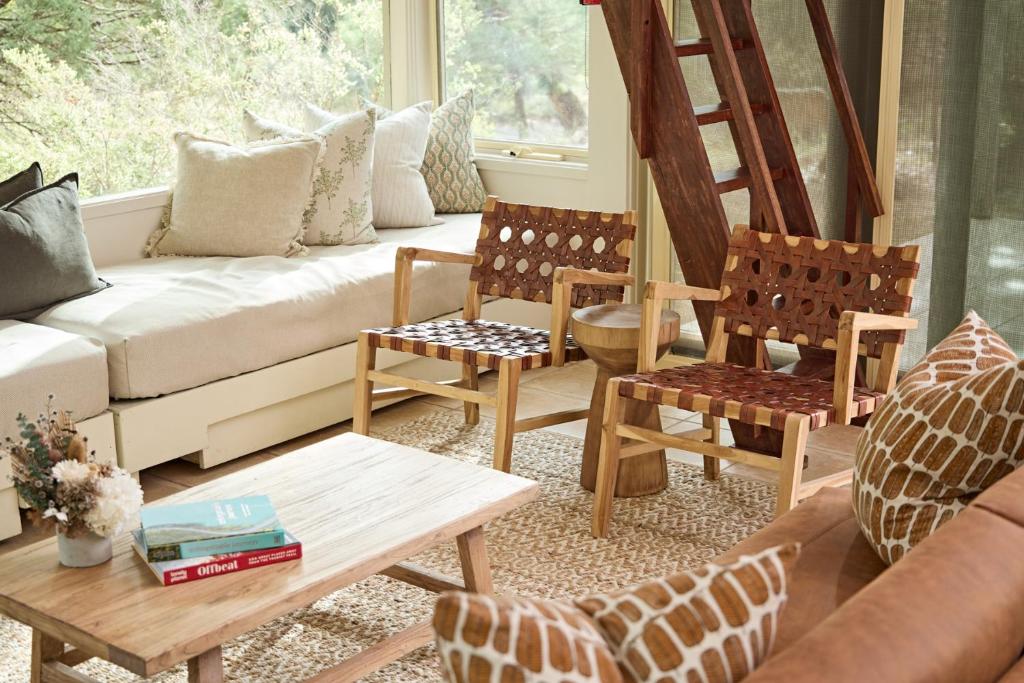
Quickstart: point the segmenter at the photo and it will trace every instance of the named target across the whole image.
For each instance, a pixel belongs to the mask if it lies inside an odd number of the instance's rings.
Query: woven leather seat
[[[747,424],[760,424],[782,430],[789,415],[798,413],[810,416],[810,430],[821,428],[835,421],[834,388],[831,382],[758,369],[727,363],[703,363],[695,365],[675,367],[652,373],[632,375],[621,378],[619,396],[700,412],[716,417],[737,419]],[[885,394],[857,387],[853,392],[854,418],[871,414]]]
[[[480,233],[474,253],[455,253],[415,247],[400,248],[396,253],[395,294],[392,326],[365,330],[360,333],[353,405],[353,431],[368,435],[372,403],[423,392],[463,401],[467,424],[478,424],[481,403],[495,408],[494,468],[509,472],[514,434],[581,419],[587,416],[583,410],[567,410],[516,420],[516,404],[521,372],[585,359],[585,354],[568,333],[570,309],[623,301],[626,287],[635,284],[628,272],[636,224],[635,212],[607,213],[512,204],[488,196],[483,212]],[[416,261],[471,265],[465,305],[460,319],[410,324],[413,265]],[[385,349],[461,364],[462,379],[433,383],[376,368],[376,352]],[[484,297],[551,304],[551,331],[480,319]],[[498,378],[496,392],[480,391],[478,376],[481,369],[497,370]]]
[[[398,327],[378,328],[367,331],[370,344],[377,347],[406,352],[425,357],[456,361],[472,366],[499,369],[502,359],[517,359],[522,370],[552,366],[553,358],[550,348],[550,333],[544,330],[491,321],[454,319],[405,325]],[[584,360],[586,355],[574,342],[570,334],[566,336],[565,362]]]

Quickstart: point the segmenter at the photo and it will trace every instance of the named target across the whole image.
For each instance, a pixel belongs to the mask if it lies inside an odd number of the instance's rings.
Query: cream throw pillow
[[[375,242],[377,238],[372,223],[372,206],[371,193],[374,131],[377,114],[372,110],[352,113],[335,119],[315,130],[312,135],[323,140],[324,148],[313,183],[310,203],[303,217],[305,232],[303,242],[307,245],[351,245]],[[254,141],[282,138],[292,139],[306,137],[301,131],[258,116],[246,110],[243,116],[243,127],[247,140]]]
[[[474,161],[475,155],[472,125],[475,114],[473,91],[468,90],[446,101],[432,112],[428,142],[421,171],[426,181],[429,193],[436,212],[441,213],[473,213],[482,211],[486,196],[486,191]],[[391,111],[367,101],[367,106],[375,109],[380,120],[392,115]]]
[[[384,120],[378,121],[374,140],[372,193],[373,223],[375,228],[419,227],[441,223],[434,216],[435,211],[424,178],[420,172],[423,162],[430,128],[432,103],[424,102],[396,113]],[[339,118],[339,116],[307,104],[305,126],[307,131],[314,131]]]
[[[177,177],[171,207],[164,225],[153,235],[146,249],[147,255],[212,256],[252,256],[269,255],[290,256],[307,253],[301,242],[303,213],[309,201],[313,175],[322,146],[321,141],[311,137],[292,140],[282,140],[242,147],[186,133],[177,133],[174,138],[178,151]]]

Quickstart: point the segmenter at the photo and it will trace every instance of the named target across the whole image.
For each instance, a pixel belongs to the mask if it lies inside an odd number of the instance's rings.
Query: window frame
[[[586,163],[590,155],[590,102],[592,93],[588,91],[588,142],[586,147],[576,147],[529,141],[504,140],[496,138],[486,138],[474,136],[474,142],[478,157],[508,160],[527,160],[537,162],[559,163],[563,162],[578,163]],[[434,99],[439,104],[443,103],[447,96],[446,89],[443,14],[443,0],[429,0],[429,20],[431,35],[431,50]],[[587,45],[587,58],[588,64],[590,59],[590,46]]]

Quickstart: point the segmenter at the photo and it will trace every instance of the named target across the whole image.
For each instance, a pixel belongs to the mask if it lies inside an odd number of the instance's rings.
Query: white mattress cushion
[[[7,436],[18,438],[16,418],[20,411],[32,419],[45,410],[48,396],[54,394],[53,408],[70,411],[75,420],[84,420],[103,412],[109,405],[107,368],[104,347],[98,341],[39,325],[2,319],[0,323],[0,441]],[[8,482],[0,482],[1,489]]]
[[[62,304],[49,310],[35,322],[102,340],[107,349],[111,396],[119,399],[151,397],[183,390],[352,342],[362,329],[390,324],[395,249],[405,245],[471,253],[479,232],[480,214],[449,215],[445,224],[431,227],[389,230],[381,234],[381,244],[311,248],[310,256],[286,258],[269,256],[245,258],[212,257],[147,259],[101,269],[99,275],[115,285],[96,295]],[[462,309],[468,281],[469,265],[417,263],[413,274],[412,320],[421,321]]]

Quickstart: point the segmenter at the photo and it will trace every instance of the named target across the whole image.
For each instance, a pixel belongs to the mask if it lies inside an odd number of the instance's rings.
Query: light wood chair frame
[[[462,379],[439,382],[432,382],[381,371],[375,368],[377,348],[369,343],[367,331],[359,334],[357,351],[353,424],[353,431],[368,436],[373,403],[424,395],[432,395],[463,401],[466,424],[479,424],[479,405],[494,406],[496,413],[495,442],[493,452],[493,467],[504,472],[511,471],[512,449],[515,434],[587,418],[589,409],[565,410],[522,419],[516,419],[518,391],[522,369],[517,357],[500,360],[496,392],[479,391],[479,367],[463,362],[458,349],[453,349],[450,361],[462,363]],[[562,266],[554,268],[551,311],[550,348],[553,367],[564,367],[573,287],[580,285],[612,285],[626,287],[635,285],[635,276],[627,273],[613,273]],[[448,252],[418,247],[400,247],[396,254],[394,299],[392,324],[396,327],[409,324],[413,266],[415,262],[451,263],[477,266],[483,258],[479,253]],[[484,294],[476,281],[470,280],[461,317],[468,321],[480,319]],[[631,257],[633,240],[621,240],[616,249],[620,256]],[[624,211],[623,224],[637,226],[636,211]],[[485,211],[492,211],[497,201],[496,197],[488,197]],[[388,385],[386,389],[375,389],[376,384]]]
[[[713,481],[719,478],[721,460],[745,464],[778,473],[777,516],[793,508],[798,502],[825,487],[848,485],[852,480],[852,467],[805,483],[802,480],[804,459],[810,431],[810,416],[794,413],[788,415],[784,425],[781,458],[724,445],[720,441],[720,418],[709,414],[709,401],[695,402],[693,410],[702,414],[702,428],[670,434],[622,423],[628,398],[619,395],[620,378],[612,378],[607,388],[592,521],[592,535],[598,539],[608,534],[619,461],[665,448],[674,448],[703,455],[705,480]],[[822,347],[837,351],[833,392],[834,424],[849,425],[856,413],[853,399],[858,357],[867,351],[860,339],[861,332],[871,331],[909,331],[917,328],[917,321],[905,315],[888,315],[865,312],[845,311],[840,315],[838,336],[834,343],[826,342]],[[649,281],[645,285],[637,373],[655,372],[658,326],[662,308],[668,300],[718,303],[730,295],[727,285],[718,290],[689,286],[680,283]],[[883,347],[871,388],[886,395],[895,387],[902,343],[886,342]],[[725,363],[730,334],[725,331],[725,317],[716,313],[706,350],[705,363]],[[771,427],[771,410],[759,410],[754,419],[757,425]],[[741,403],[727,406],[725,419],[738,419]],[[915,280],[909,278],[899,292],[910,297]],[[743,326],[735,333],[740,336],[757,337],[748,326]],[[770,329],[763,339],[778,339],[778,333]],[[745,230],[748,226],[736,226],[737,231]]]

